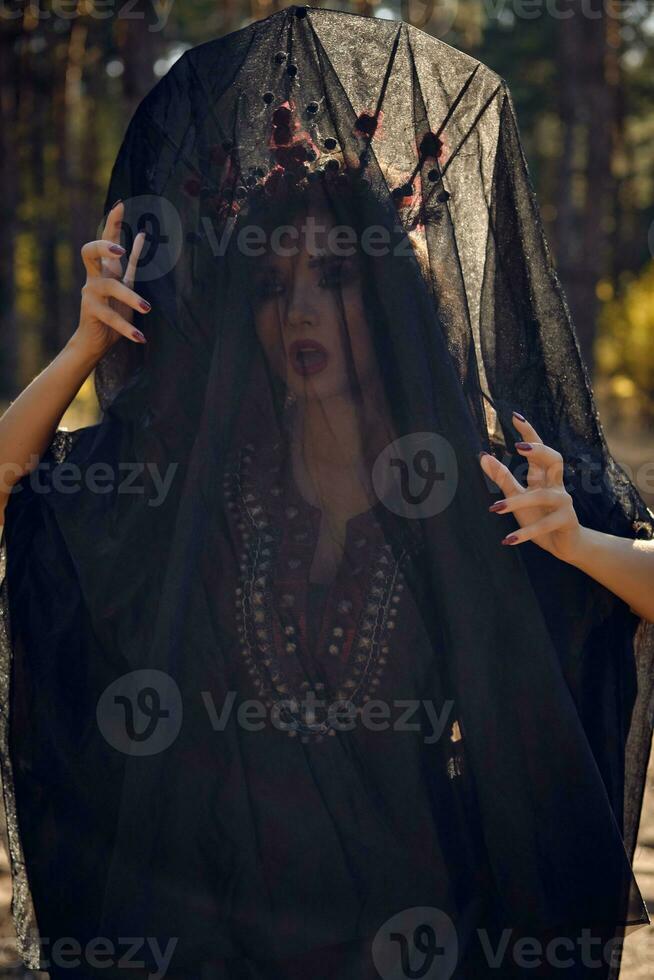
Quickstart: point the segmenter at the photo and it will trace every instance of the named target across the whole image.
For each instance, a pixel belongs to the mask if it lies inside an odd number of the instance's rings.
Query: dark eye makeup
[[[318,284],[322,288],[332,289],[343,285],[352,280],[356,275],[356,266],[349,258],[330,258],[323,260],[320,264],[322,275]],[[254,284],[254,296],[259,302],[275,295],[279,295],[285,290],[285,285],[280,279],[278,271],[271,267],[264,272],[255,275]]]

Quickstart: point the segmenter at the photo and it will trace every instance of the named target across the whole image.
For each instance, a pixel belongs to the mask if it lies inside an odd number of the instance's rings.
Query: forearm
[[[53,360],[21,393],[10,405],[0,419],[0,509],[2,509],[13,485],[24,475],[34,469],[43,453],[52,440],[55,431],[63,415],[99,359],[90,353],[87,346],[78,343],[74,334],[68,343]]]
[[[585,527],[581,527],[577,546],[571,563],[599,582],[625,601],[635,613],[650,622],[654,622],[654,540],[644,540],[619,537]]]

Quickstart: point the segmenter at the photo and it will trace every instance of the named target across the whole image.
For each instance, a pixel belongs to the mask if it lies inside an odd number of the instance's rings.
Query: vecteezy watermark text
[[[372,698],[360,706],[347,699],[328,700],[309,690],[304,695],[276,700],[270,705],[258,699],[248,699],[240,702],[236,708],[236,721],[239,728],[253,732],[262,731],[269,723],[273,728],[287,732],[300,731],[316,726],[322,719],[333,732],[349,732],[359,726],[373,732],[390,731],[421,733],[425,744],[433,744],[443,736],[454,705],[453,700],[446,700],[439,708],[429,699],[394,699],[390,701]],[[203,691],[201,695],[213,729],[217,731],[224,730],[233,712],[237,699],[237,692],[229,692],[219,711],[211,692]]]
[[[392,247],[394,255],[411,255],[411,245],[407,236],[398,236],[394,244],[390,229],[384,225],[376,224],[368,225],[359,230],[350,225],[325,225],[311,214],[304,221],[293,224],[279,224],[270,231],[255,223],[240,226],[236,234],[236,245],[239,253],[247,257],[261,257],[269,252],[283,258],[296,256],[304,246],[308,252],[317,252],[324,248],[334,257],[351,257],[358,251],[372,257],[380,257],[388,254]],[[225,255],[237,225],[233,219],[222,226],[218,235],[211,219],[205,215],[200,220],[213,256]]]
[[[370,698],[361,704],[341,697],[329,698],[325,692],[308,689],[297,695],[284,698],[257,698],[241,699],[235,690],[226,691],[221,701],[211,690],[201,690],[198,694],[212,730],[219,733],[233,723],[244,731],[256,733],[268,728],[290,734],[318,733],[322,730],[347,733],[359,728],[372,732],[416,733],[428,746],[448,737],[453,726],[454,702],[450,699],[437,703],[429,699],[414,698],[394,699]],[[164,670],[142,668],[120,676],[105,689],[98,700],[96,718],[99,729],[106,741],[118,751],[129,755],[148,756],[164,751],[175,742],[181,730],[185,706],[177,682]]]
[[[148,506],[157,507],[164,502],[170,490],[179,462],[170,462],[162,470],[156,463],[139,461],[120,462],[115,465],[102,461],[94,462],[85,467],[66,461],[59,463],[41,460],[33,453],[26,466],[28,472],[22,477],[24,470],[16,464],[8,463],[0,466],[0,491],[7,493],[22,491],[20,480],[26,481],[34,494],[46,494],[54,492],[65,495],[72,495],[84,489],[93,494],[116,494],[149,495]]]
[[[96,936],[83,942],[76,937],[68,936],[58,937],[53,941],[47,937],[40,936],[41,968],[48,971],[53,965],[62,970],[78,970],[82,965],[95,969],[101,970],[113,967],[123,970],[140,970],[139,976],[143,975],[143,970],[152,970],[146,974],[152,980],[163,980],[169,967],[178,940],[177,936],[168,938],[163,949],[158,937],[119,937],[113,940],[105,936]]]
[[[42,22],[56,20],[70,21],[82,17],[93,20],[105,20],[110,19],[147,21],[143,28],[152,33],[163,30],[167,23],[175,0],[153,0],[146,10],[134,0],[93,0],[82,5],[76,0],[53,0],[46,6],[32,0],[14,5],[0,0],[0,20],[16,20],[29,14],[30,22]],[[154,13],[154,20],[149,14],[149,8]]]

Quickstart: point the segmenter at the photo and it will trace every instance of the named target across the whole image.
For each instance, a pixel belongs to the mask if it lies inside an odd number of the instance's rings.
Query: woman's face
[[[299,399],[323,399],[366,391],[374,376],[375,360],[368,322],[363,304],[358,253],[353,245],[342,246],[343,239],[327,239],[334,222],[327,213],[313,212],[313,226],[303,215],[293,224],[294,234],[285,233],[279,236],[280,247],[269,246],[266,255],[256,260],[253,282],[253,305],[257,335],[272,369]]]

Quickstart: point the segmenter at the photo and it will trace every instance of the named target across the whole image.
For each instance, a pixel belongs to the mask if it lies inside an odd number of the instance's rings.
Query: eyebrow
[[[308,263],[309,267],[314,267],[320,264],[324,261],[340,261],[346,258],[346,256],[338,256],[331,253],[323,252],[317,254],[316,257],[310,259]]]
[[[345,261],[352,256],[338,256],[331,253],[324,252],[318,254],[314,257],[308,260],[309,267],[313,268],[322,264],[326,261]],[[273,261],[270,257],[261,258],[255,265],[254,272],[274,268]]]

